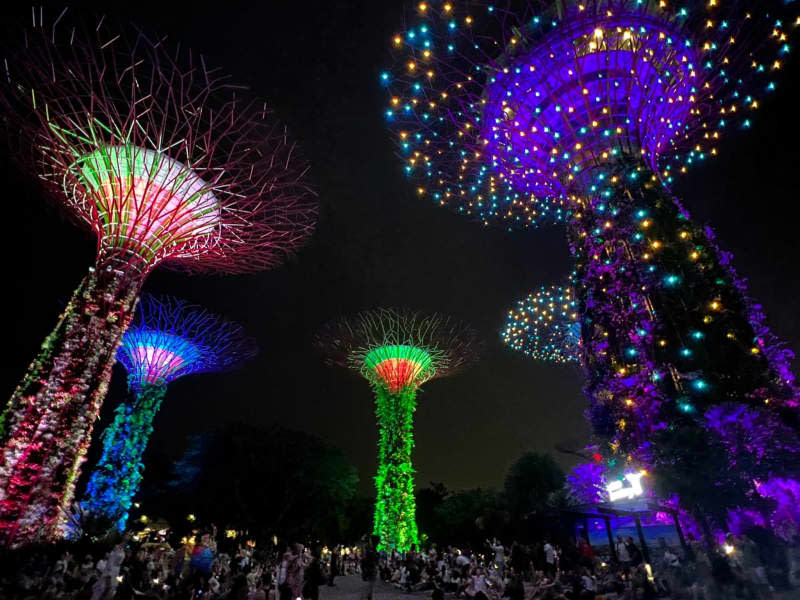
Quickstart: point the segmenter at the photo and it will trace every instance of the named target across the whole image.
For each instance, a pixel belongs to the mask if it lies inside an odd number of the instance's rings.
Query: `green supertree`
[[[447,317],[390,309],[378,309],[361,313],[352,319],[328,324],[315,342],[329,358],[328,363],[355,369],[370,382],[376,397],[376,412],[379,430],[378,469],[375,479],[377,491],[373,533],[380,537],[379,549],[406,551],[419,542],[415,514],[414,480],[411,456],[413,448],[413,416],[416,406],[416,394],[422,384],[431,379],[451,374],[477,358],[480,345],[473,330]]]

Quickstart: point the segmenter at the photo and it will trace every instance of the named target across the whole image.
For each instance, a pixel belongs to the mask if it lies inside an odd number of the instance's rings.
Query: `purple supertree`
[[[90,478],[82,505],[95,516],[107,518],[121,530],[125,527],[130,507],[142,477],[142,458],[153,427],[153,420],[172,381],[189,374],[222,372],[235,368],[254,357],[259,349],[241,326],[210,313],[201,307],[170,297],[159,298],[147,295],[141,298],[131,325],[123,336],[118,358],[128,372],[128,397],[116,408],[114,421],[102,432],[103,453]]]
[[[130,28],[111,29],[102,18],[94,27],[69,27],[63,13],[51,27],[37,18],[4,63],[0,100],[17,163],[41,183],[45,193],[75,221],[97,235],[97,258],[13,395],[0,421],[0,544],[16,544],[57,537],[64,510],[70,504],[76,480],[107,385],[118,344],[131,319],[137,294],[147,275],[160,264],[193,272],[247,272],[273,267],[304,242],[312,231],[317,206],[306,182],[307,165],[266,103],[244,100],[241,91],[218,71],[207,67],[204,58],[169,46],[164,40]]]
[[[518,11],[504,6],[426,2],[418,4],[406,30],[391,39],[398,62],[379,77],[392,96],[385,114],[418,193],[488,225],[494,221],[513,229],[565,221],[575,265],[589,416],[595,431],[607,444],[609,463],[661,466],[678,481],[694,467],[671,456],[678,431],[694,437],[685,445],[699,451],[724,446],[716,432],[707,426],[705,413],[716,404],[734,401],[775,415],[781,437],[798,431],[797,396],[787,351],[770,336],[760,308],[747,298],[744,283],[732,269],[730,255],[716,248],[711,232],[695,224],[667,188],[675,174],[716,154],[720,138],[729,130],[749,127],[765,96],[775,88],[775,78],[790,47],[784,5],[759,2],[691,2],[679,4],[650,0],[603,0],[539,2],[529,0]],[[752,474],[742,470],[740,484],[754,494]],[[779,461],[762,468],[780,471],[786,467]],[[713,485],[714,476],[698,478]]]

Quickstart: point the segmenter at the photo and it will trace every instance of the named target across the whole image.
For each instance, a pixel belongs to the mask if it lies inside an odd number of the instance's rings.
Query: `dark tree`
[[[256,536],[285,538],[300,541],[316,540],[338,542],[348,529],[351,504],[355,497],[359,479],[356,468],[337,450],[311,435],[274,426],[268,428],[234,423],[211,432],[190,436],[188,446],[182,458],[175,463],[173,479],[162,494],[153,498],[151,510],[164,512],[175,523],[184,521],[187,512],[194,513],[199,521],[239,529],[245,529]]]
[[[442,482],[431,482],[429,487],[416,490],[416,513],[419,531],[429,537],[438,529],[438,519],[437,510],[451,493]]]
[[[545,509],[563,487],[565,480],[565,476],[562,470],[551,456],[530,452],[521,455],[510,468],[504,483],[505,498],[509,510],[515,518],[522,518],[533,513],[538,513]]]
[[[497,534],[504,524],[505,515],[498,493],[493,490],[486,490],[478,488],[456,492],[448,495],[440,505],[434,511],[437,518],[435,524],[430,533],[430,539],[441,544],[450,543],[459,545],[469,544],[476,548],[481,546],[487,536]]]

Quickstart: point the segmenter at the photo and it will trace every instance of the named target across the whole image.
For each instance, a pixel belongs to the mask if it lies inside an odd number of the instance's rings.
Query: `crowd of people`
[[[729,535],[721,546],[690,538],[685,549],[670,547],[662,537],[657,548],[647,550],[651,556],[649,562],[643,549],[630,537],[618,536],[613,546],[600,556],[584,538],[562,546],[547,540],[539,544],[526,545],[515,542],[507,548],[497,540],[488,541],[480,550],[447,548],[440,551],[433,547],[429,552],[386,556],[380,559],[381,578],[406,591],[430,591],[433,600],[451,597],[475,600],[630,600],[665,598],[693,600],[727,600],[737,598],[773,598],[776,588],[795,589],[800,596],[800,543],[785,547],[784,561],[775,562],[772,549],[768,552],[749,537]]]
[[[284,551],[258,549],[251,543],[218,552],[215,529],[172,548],[164,542],[139,543],[126,538],[104,551],[84,551],[81,556],[68,550],[55,557],[46,550],[26,554],[24,560],[9,554],[0,581],[0,597],[29,600],[102,600],[139,598],[149,600],[319,600],[321,587],[336,585],[337,576],[358,576],[361,599],[374,600],[377,582],[434,600],[461,598],[471,600],[646,600],[660,598],[695,600],[762,599],[774,597],[775,588],[794,589],[800,594],[800,539],[783,549],[783,560],[777,560],[774,552],[747,536],[728,536],[722,546],[691,538],[685,548],[670,547],[662,538],[656,548],[644,549],[631,538],[620,537],[601,555],[584,539],[560,545],[550,540],[530,545],[514,542],[507,546],[495,538],[476,548],[432,547],[424,551],[379,553],[375,536],[367,537],[359,547],[309,548],[297,543],[287,546]]]

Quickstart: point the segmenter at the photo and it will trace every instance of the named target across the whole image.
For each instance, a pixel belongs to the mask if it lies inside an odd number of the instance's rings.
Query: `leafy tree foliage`
[[[550,455],[527,452],[518,458],[512,465],[506,477],[504,485],[505,499],[509,510],[514,517],[519,518],[541,512],[554,503],[558,501],[556,497],[563,488],[565,481],[565,476],[561,468]]]

